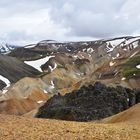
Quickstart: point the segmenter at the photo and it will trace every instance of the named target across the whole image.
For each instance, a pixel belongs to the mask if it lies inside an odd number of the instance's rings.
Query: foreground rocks
[[[76,121],[84,121],[97,120],[108,117],[123,111],[127,109],[137,103],[140,102],[140,91],[133,90],[119,86],[115,88],[113,87],[108,87],[98,82],[93,86],[94,85],[89,85],[88,87],[82,86],[81,89],[65,95],[66,96],[57,95],[48,100],[45,104],[41,107],[36,115],[36,117],[41,118],[47,118],[58,119]]]

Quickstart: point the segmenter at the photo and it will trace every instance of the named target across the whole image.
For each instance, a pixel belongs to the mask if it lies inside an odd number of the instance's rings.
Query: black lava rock
[[[69,93],[64,96],[58,95],[56,95],[50,99],[41,107],[36,115],[37,118],[48,118],[65,120],[78,121],[85,121],[98,120],[118,113],[129,108],[131,106],[135,104],[140,101],[140,92],[119,86],[115,87],[117,88],[112,87],[108,87],[98,82],[97,81],[93,87],[93,85],[89,85],[88,87],[84,86],[79,90]]]

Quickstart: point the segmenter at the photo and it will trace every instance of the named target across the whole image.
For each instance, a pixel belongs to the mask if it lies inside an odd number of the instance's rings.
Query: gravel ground
[[[69,140],[73,139],[78,140],[83,139],[88,140],[92,139],[93,140],[140,140],[140,129],[139,124],[129,124],[121,123],[105,124],[101,124],[93,122],[85,122],[87,123],[81,122],[60,121],[59,120],[39,119],[31,118],[21,117],[6,115],[0,115],[0,140]]]

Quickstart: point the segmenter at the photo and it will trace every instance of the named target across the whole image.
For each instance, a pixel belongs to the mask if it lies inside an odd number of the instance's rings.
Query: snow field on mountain
[[[47,56],[47,57],[40,59],[32,61],[25,61],[23,62],[35,68],[40,71],[42,71],[40,67],[40,66],[44,64],[48,61],[49,61],[50,57],[51,58],[56,56]]]

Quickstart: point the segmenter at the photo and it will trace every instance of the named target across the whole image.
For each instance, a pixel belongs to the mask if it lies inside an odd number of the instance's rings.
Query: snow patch
[[[112,46],[116,46],[120,44],[126,40],[124,39],[117,39],[115,40],[109,41],[108,44],[109,42]]]
[[[90,53],[94,52],[93,48],[89,48],[88,47],[87,52]]]
[[[38,104],[39,102],[39,104],[43,102],[44,101],[37,101]]]
[[[51,85],[54,86],[54,82],[52,81],[51,80]]]
[[[136,37],[125,41],[124,45],[128,45],[140,39],[140,37]],[[135,45],[135,47],[136,47],[136,46]]]
[[[56,62],[53,68],[49,65],[49,67],[51,71],[52,72],[55,68],[56,70],[57,65]]]
[[[125,78],[124,76],[121,80],[123,81],[127,79]]]
[[[125,48],[122,50],[127,51],[127,49]]]
[[[140,69],[140,64],[135,67],[139,69]]]
[[[42,70],[41,70],[40,66],[44,64],[48,61],[49,61],[50,57],[51,58],[56,56],[47,56],[47,57],[40,59],[32,61],[25,61],[23,62],[33,67],[42,72]]]
[[[44,93],[49,93],[45,90],[43,90]]]
[[[120,55],[118,52],[116,56],[119,57]]]
[[[33,48],[37,45],[33,44],[32,45],[28,45],[23,48]]]
[[[121,54],[117,53],[116,57],[112,57],[113,61],[114,60],[120,56],[120,55]]]
[[[106,47],[107,51],[108,52],[112,52],[116,46],[112,46],[112,44],[110,47],[110,43],[107,42],[107,49]]]
[[[84,48],[83,51],[84,53],[86,50],[86,48]]]
[[[134,48],[138,47],[138,43],[140,42],[137,41],[133,43],[132,43]]]
[[[69,50],[67,46],[66,48],[68,52],[71,52],[70,48]]]

